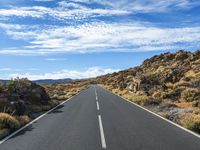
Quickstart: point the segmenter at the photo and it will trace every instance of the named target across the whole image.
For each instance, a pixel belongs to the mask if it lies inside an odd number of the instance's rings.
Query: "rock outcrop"
[[[39,107],[47,105],[51,102],[51,100],[46,92],[44,88],[26,79],[17,79],[9,81],[8,85],[5,85],[1,88],[0,93],[0,112],[4,112],[9,113],[15,115],[26,115],[32,112],[34,108],[35,107]]]

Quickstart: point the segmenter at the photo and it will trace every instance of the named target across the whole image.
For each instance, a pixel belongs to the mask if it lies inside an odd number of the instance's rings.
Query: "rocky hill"
[[[143,64],[137,67],[111,74],[99,77],[96,80],[98,84],[100,84],[116,93],[149,109],[167,118],[188,128],[200,133],[200,50],[193,53],[181,50],[176,53],[166,53],[159,55],[153,57],[144,61]]]

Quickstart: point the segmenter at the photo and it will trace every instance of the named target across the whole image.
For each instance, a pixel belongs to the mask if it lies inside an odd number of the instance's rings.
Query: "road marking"
[[[95,96],[97,101],[98,100],[97,91],[96,92],[96,87],[94,87],[95,91]]]
[[[48,111],[36,118],[24,126],[20,128],[11,134],[7,136],[3,139],[0,141],[0,145],[4,143],[6,141],[20,132],[26,128],[40,119],[49,113],[53,111],[57,108],[70,100],[74,97],[78,95],[82,92],[86,90],[84,90],[80,92],[68,99],[64,101]]]
[[[99,110],[99,102],[97,100],[96,105],[97,103],[97,110]]]
[[[200,138],[200,135],[190,130],[185,128],[180,125],[165,118],[147,109],[135,103],[124,98],[123,97],[116,94],[110,91],[109,90],[102,87],[103,89],[115,95],[128,102],[146,111],[162,119],[162,120],[166,121],[171,124],[189,133],[193,135],[198,138]]]
[[[105,139],[103,127],[102,122],[101,115],[98,115],[99,124],[100,132],[101,140],[102,148],[105,149],[107,148]]]

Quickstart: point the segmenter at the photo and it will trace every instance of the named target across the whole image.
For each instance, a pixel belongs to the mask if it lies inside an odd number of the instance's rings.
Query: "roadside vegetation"
[[[49,95],[52,100],[61,101],[62,101],[66,100],[75,95],[81,91],[85,89],[89,86],[90,82],[89,84],[88,80],[76,80],[78,81],[73,81],[69,83],[59,83],[43,85],[45,89]]]
[[[122,71],[97,78],[98,83],[104,87],[125,98],[136,103],[145,107],[161,115],[164,117],[200,134],[200,51],[193,52],[188,52],[181,50],[174,54],[172,53],[166,53],[159,55],[153,57],[144,61],[144,62],[141,66]]]

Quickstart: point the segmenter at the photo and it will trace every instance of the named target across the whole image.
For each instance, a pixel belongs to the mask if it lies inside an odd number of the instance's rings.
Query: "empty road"
[[[9,139],[1,144],[0,145],[0,150],[100,150],[104,149],[109,150],[200,150],[200,139],[197,137],[142,109],[137,106],[130,103],[102,88],[97,86],[90,86],[90,87],[57,108]]]

